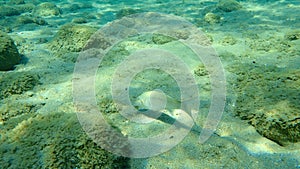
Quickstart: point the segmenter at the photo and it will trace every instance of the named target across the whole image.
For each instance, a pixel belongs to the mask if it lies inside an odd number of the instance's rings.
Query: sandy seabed
[[[0,168],[13,168],[33,166],[37,168],[94,168],[163,168],[167,169],[190,168],[300,168],[300,86],[300,2],[284,0],[276,1],[250,1],[246,0],[232,1],[203,0],[165,1],[154,0],[140,1],[81,1],[25,1],[0,1],[1,10],[0,14],[1,30],[9,35],[14,40],[19,52],[24,57],[14,70],[0,72],[1,89],[0,114],[0,151],[1,157]],[[198,143],[199,131],[192,130],[183,140],[171,150],[154,157],[135,159],[117,157],[101,149],[85,135],[77,119],[73,103],[73,72],[77,57],[88,39],[96,30],[113,21],[127,15],[143,12],[157,12],[179,16],[198,27],[211,41],[222,62],[226,78],[226,107],[214,135],[204,144]],[[185,59],[193,72],[201,93],[200,115],[195,121],[198,126],[203,126],[210,104],[211,90],[209,76],[201,62],[194,62],[191,52],[171,39],[146,35],[124,39],[109,52],[99,68],[96,77],[96,93],[99,109],[104,112],[106,119],[125,135],[139,137],[158,134],[170,125],[163,120],[158,120],[148,126],[133,125],[125,119],[121,117],[109,94],[113,70],[123,57],[137,50],[154,47],[168,50]],[[171,108],[178,106],[178,90],[171,77],[164,74],[156,78],[151,71],[136,76],[132,84],[131,99],[138,107],[143,98],[143,93],[158,87],[168,94],[167,100]]]

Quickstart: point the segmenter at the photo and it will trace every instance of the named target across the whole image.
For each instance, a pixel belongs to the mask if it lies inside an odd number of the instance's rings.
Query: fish
[[[145,92],[139,96],[137,98],[133,105],[138,111],[135,113],[140,114],[141,114],[149,118],[165,123],[165,124],[174,125],[179,128],[183,128],[187,130],[190,130],[196,134],[200,134],[201,130],[201,127],[195,123],[195,122],[189,113],[182,110],[179,112],[184,112],[187,114],[179,116],[182,118],[178,118],[178,114],[175,108],[180,108],[181,104],[182,103],[178,100],[170,96],[165,94],[163,91],[156,89],[154,90]],[[188,122],[188,124],[187,124],[183,122],[182,121]],[[183,119],[181,121],[179,119]]]

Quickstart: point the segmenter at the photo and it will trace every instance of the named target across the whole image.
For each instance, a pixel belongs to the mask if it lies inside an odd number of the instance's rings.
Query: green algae
[[[39,84],[39,77],[36,75],[32,73],[28,72],[10,72],[12,73],[2,74],[4,75],[0,77],[0,98],[3,98],[8,97],[15,94],[21,94],[27,91],[32,90],[35,86]]]
[[[100,148],[83,132],[75,114],[59,113],[50,113],[48,114],[33,114],[12,129],[3,131],[0,140],[0,154],[1,156],[0,165],[5,168],[17,168],[21,166],[24,168],[126,168],[128,159],[116,156]]]
[[[53,52],[59,56],[61,56],[67,53],[74,52],[80,52],[86,44],[90,37],[97,29],[94,28],[90,26],[73,24],[64,24],[59,30],[51,42],[48,43],[49,47]]]
[[[237,43],[237,39],[232,36],[228,35],[229,36],[226,36],[222,39],[220,43],[225,46],[228,45],[235,45]]]
[[[141,12],[140,10],[129,8],[122,8],[124,9],[120,9],[116,14],[116,18],[119,19],[123,18],[122,17],[134,14]]]
[[[204,19],[204,21],[210,24],[214,24],[222,22],[221,21],[221,16],[218,15],[211,12],[207,12],[209,13],[205,14]]]
[[[10,16],[18,15],[22,14],[15,8],[7,5],[2,5],[4,6],[0,6],[0,19],[1,17]]]
[[[56,16],[61,14],[61,9],[57,7],[54,3],[49,2],[45,2],[40,4],[34,8],[33,13],[38,16]]]
[[[18,51],[15,45],[13,40],[5,33],[1,31],[0,32],[0,67],[0,71],[3,71],[13,69],[15,65],[20,63],[21,59],[21,56]]]
[[[16,5],[25,4],[24,0],[11,0],[7,3]]]
[[[285,35],[285,39],[290,40],[291,41],[300,39],[300,30],[294,30],[287,32]]]
[[[159,34],[153,34],[152,39],[153,42],[158,45],[163,45],[163,44],[171,42],[176,40],[175,38]]]
[[[218,4],[217,3],[217,8],[225,12],[230,12],[238,10],[242,8],[242,7],[239,2],[238,2],[234,0],[220,0]]]
[[[209,75],[209,73],[206,69],[204,64],[199,64],[194,70],[194,74],[197,76],[204,76]]]
[[[0,122],[4,123],[6,125],[3,127],[8,128],[10,128],[14,126],[21,121],[17,120],[20,119],[18,118],[23,119],[20,117],[29,115],[33,113],[43,105],[39,104],[32,103],[16,100],[13,97],[12,99],[6,100],[4,100],[0,106]],[[13,122],[10,120],[14,118],[15,119],[14,122]],[[9,120],[9,124],[8,122]]]
[[[288,145],[289,143],[300,142],[300,118],[299,105],[300,97],[298,93],[300,84],[300,72],[296,69],[283,69],[270,65],[244,64],[232,69],[238,75],[236,91],[238,95],[236,105],[235,114],[244,120],[248,121],[249,124],[253,125],[260,134],[276,142],[281,145]],[[243,66],[242,70],[240,66]]]

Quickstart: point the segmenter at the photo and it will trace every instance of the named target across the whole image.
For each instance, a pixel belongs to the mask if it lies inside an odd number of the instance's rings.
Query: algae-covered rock
[[[225,12],[230,12],[238,10],[242,8],[242,7],[239,2],[238,2],[234,0],[220,0],[218,4],[217,3],[217,8]]]
[[[267,138],[276,142],[281,145],[288,145],[289,143],[300,142],[300,112],[298,107],[286,100],[282,101],[277,101],[276,104],[272,104],[265,106],[260,109],[256,111],[255,115],[251,121],[252,125],[254,125],[257,131]]]
[[[20,13],[16,8],[6,5],[1,5],[0,8],[0,18],[6,16],[10,16],[19,15]]]
[[[153,34],[152,39],[152,41],[156,44],[160,45],[174,41],[175,39],[172,37],[167,36],[159,34]]]
[[[207,70],[206,69],[204,64],[200,64],[195,68],[194,73],[196,76],[205,76],[209,74]]]
[[[22,165],[22,168],[124,168],[128,167],[128,159],[116,156],[102,149],[87,136],[82,129],[76,117],[76,114],[56,113],[51,113],[47,114],[33,114],[25,120],[20,123],[11,130],[2,131],[2,136],[0,139],[0,156],[4,158],[0,158],[0,166],[4,168],[18,168]]]
[[[219,53],[219,58],[220,56],[221,60],[227,61],[238,60],[240,59],[239,56],[238,56],[234,53],[228,51],[224,51]]]
[[[24,0],[10,0],[9,3],[10,4],[16,5],[25,4]]]
[[[109,114],[113,113],[117,113],[120,111],[117,109],[117,105],[112,101],[108,99],[102,99],[99,104],[99,111],[102,113]]]
[[[0,31],[0,71],[10,70],[13,69],[16,64],[20,63],[21,59],[21,56],[18,51],[12,39],[5,33]]]
[[[237,40],[232,36],[226,36],[222,39],[221,44],[224,45],[233,45],[237,43]]]
[[[16,20],[17,23],[22,25],[32,23],[34,23],[33,19],[29,16],[23,15],[21,16],[19,16]]]
[[[33,11],[34,14],[40,16],[56,16],[61,14],[61,12],[60,8],[59,8],[53,3],[47,2],[43,2],[45,3],[42,3],[35,7]]]
[[[292,41],[292,40],[296,40],[300,39],[300,30],[292,30],[294,31],[290,31],[285,34],[285,39]]]
[[[31,3],[25,3],[27,4],[22,4],[14,6],[14,8],[15,8],[21,13],[27,13],[25,12],[31,13],[35,7],[35,5]]]
[[[94,28],[89,26],[83,25],[70,24],[66,24],[61,27],[57,33],[54,38],[49,44],[49,48],[54,52],[58,54],[58,56],[61,56],[66,53],[73,52],[80,52],[84,46],[85,46],[90,37],[97,29]]]
[[[2,76],[0,76],[0,98],[4,98],[14,94],[21,94],[27,91],[31,90],[39,83],[38,76],[35,75],[30,73],[26,73],[14,72],[13,73],[5,74]]]
[[[233,72],[238,74],[237,83],[237,88],[238,96],[236,104],[236,109],[235,111],[236,115],[247,121],[256,128],[257,131],[262,135],[276,142],[281,145],[286,145],[295,142],[300,142],[300,108],[299,104],[300,100],[299,90],[300,82],[300,70],[292,70],[280,69],[274,66],[256,65],[244,65],[237,66],[237,68]]]
[[[74,23],[80,24],[85,23],[87,23],[87,20],[85,18],[79,17],[81,18],[75,18],[71,21]]]
[[[30,15],[24,15],[17,17],[17,18],[14,25],[17,26],[21,26],[25,24],[36,23],[34,24],[41,25],[46,25],[47,23],[43,18]]]
[[[252,50],[263,51],[267,52],[274,51],[283,52],[281,51],[288,52],[291,50],[292,43],[288,40],[284,39],[281,37],[272,36],[263,38],[258,36],[254,36],[245,40],[247,46],[248,45]]]
[[[137,13],[142,11],[140,11],[136,9],[128,8],[124,8],[120,10],[116,13],[117,20],[118,19],[119,19],[125,16],[131,15]]]
[[[0,122],[3,123],[4,121],[5,127],[2,128],[11,129],[17,125],[17,123],[15,123],[11,120],[9,119],[15,118],[14,121],[16,122],[20,122],[20,121],[16,119],[24,119],[20,116],[24,116],[29,115],[33,113],[39,108],[43,105],[39,104],[29,103],[25,102],[16,100],[18,99],[12,98],[14,99],[9,99],[4,101],[3,104],[0,104]],[[5,123],[8,121],[13,122],[11,123]]]
[[[208,13],[204,16],[204,21],[210,24],[213,24],[220,23],[221,19],[222,18],[218,15],[210,12]]]

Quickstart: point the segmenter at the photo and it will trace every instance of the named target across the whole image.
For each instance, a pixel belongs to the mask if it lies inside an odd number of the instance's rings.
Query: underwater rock
[[[218,4],[217,3],[217,8],[225,12],[230,12],[238,10],[242,8],[243,7],[239,4],[240,3],[234,0],[220,0]]]
[[[279,101],[274,104],[267,106],[263,107],[255,113],[255,115],[251,121],[252,125],[255,126],[256,130],[261,134],[269,139],[274,141],[283,146],[290,144],[288,143],[300,142],[300,113],[298,109],[292,104],[285,100],[286,101]]]
[[[4,98],[10,96],[14,94],[21,94],[25,92],[26,91],[32,90],[39,82],[38,77],[35,75],[30,73],[16,72],[12,72],[14,73],[4,74],[4,75],[0,77],[0,98]]]
[[[43,18],[30,15],[24,15],[17,17],[17,18],[15,23],[12,23],[12,25],[19,26],[23,26],[21,25],[27,24],[34,23],[38,25],[46,25],[47,23]]]
[[[24,4],[18,5],[13,6],[21,13],[27,13],[25,12],[31,13],[35,7],[35,5],[31,3],[26,4],[28,3]]]
[[[16,9],[13,7],[5,5],[1,6],[0,7],[0,18],[7,16],[21,15],[20,14],[20,12]]]
[[[49,44],[49,48],[55,53],[59,56],[61,56],[66,53],[73,52],[80,52],[82,49],[86,44],[90,37],[97,29],[94,28],[89,26],[72,24],[66,24],[61,27],[57,33],[54,38]]]
[[[285,39],[287,39],[291,41],[300,39],[300,30],[292,30],[294,31],[287,32],[285,35]]]
[[[13,69],[15,65],[20,63],[21,59],[21,56],[18,51],[15,45],[13,40],[5,33],[1,31],[0,32],[0,71],[4,71]]]
[[[288,52],[291,50],[292,43],[288,40],[281,38],[283,37],[278,37],[274,36],[266,37],[262,38],[258,36],[252,36],[254,37],[247,38],[245,42],[246,42],[246,45],[250,47],[252,50],[263,51],[267,52],[274,51],[283,52],[281,51]]]
[[[239,60],[240,59],[239,56],[238,56],[234,53],[227,51],[223,51],[219,53],[219,56],[223,62],[223,60],[226,61]]]
[[[25,117],[33,113],[39,109],[42,105],[41,104],[29,103],[22,101],[17,100],[19,99],[14,98],[3,101],[4,104],[1,104],[0,109],[0,123],[3,123],[4,121],[5,126],[2,127],[9,130],[15,127],[20,120],[23,120],[23,116]],[[14,121],[16,123],[6,123],[7,121],[11,121],[10,122]],[[13,118],[15,118],[14,120],[10,120]]]
[[[34,14],[40,16],[56,16],[61,14],[61,12],[60,8],[59,8],[53,3],[47,2],[43,2],[45,3],[42,3],[35,7],[33,11]]]
[[[75,18],[71,21],[74,23],[78,23],[79,24],[83,23],[87,23],[87,20],[84,18]]]
[[[125,16],[131,15],[137,13],[142,12],[136,9],[129,8],[125,8],[120,10],[116,13],[116,18],[119,19]]]
[[[30,14],[21,14],[23,15],[15,16],[7,17],[7,18],[0,20],[0,25],[4,25],[2,26],[0,26],[0,30],[1,30],[4,32],[8,33],[12,32],[13,29],[22,29],[25,25],[27,31],[31,30],[35,30],[38,28],[37,25],[47,25],[48,23],[42,18],[38,16],[34,16]],[[14,42],[16,42],[15,37],[14,35]],[[20,53],[20,48],[18,48],[18,49]],[[17,47],[20,47],[17,45],[16,43]]]
[[[115,113],[119,113],[119,109],[118,111],[117,106],[113,101],[106,99],[102,99],[99,103],[99,110],[101,113],[110,114]]]
[[[80,24],[85,23],[87,23],[87,20],[84,18],[75,18],[71,21],[74,23]]]
[[[226,36],[222,39],[221,44],[224,45],[233,45],[237,43],[237,40],[232,36]]]
[[[221,19],[222,18],[218,15],[210,12],[208,13],[204,16],[204,21],[210,24],[220,23]]]
[[[281,145],[287,145],[296,142],[300,142],[300,108],[299,104],[300,100],[299,90],[300,82],[300,70],[291,70],[281,69],[274,66],[256,65],[243,65],[237,66],[237,68],[232,71],[238,75],[237,82],[237,88],[238,96],[237,98],[235,114],[244,120],[247,120],[249,124],[253,125],[260,134],[269,139]]]
[[[9,33],[13,30],[9,27],[0,25],[0,33],[1,31],[7,33]],[[1,21],[1,23],[2,23],[2,22]]]
[[[24,25],[25,24],[34,23],[33,19],[29,16],[23,15],[21,16],[19,16],[16,21],[18,25]]]
[[[38,25],[47,25],[48,24],[43,18],[39,17],[34,17],[32,18],[34,23]]]
[[[209,75],[208,71],[206,69],[204,64],[199,64],[194,71],[194,74],[197,76],[204,76]]]
[[[70,3],[66,4],[61,8],[63,13],[76,13],[80,11],[82,9],[93,8],[93,7],[92,3],[85,1],[86,2],[76,3]],[[82,13],[82,16],[86,16],[86,14]]]
[[[10,0],[9,3],[10,4],[16,5],[25,4],[24,0]]]
[[[167,36],[159,34],[153,34],[152,39],[152,41],[156,44],[160,45],[171,42],[175,40],[177,40],[172,37]]]
[[[118,168],[128,168],[128,158],[118,157],[102,149],[87,136],[82,129],[78,121],[75,113],[49,113],[47,114],[33,114],[20,122],[11,130],[5,130],[0,140],[0,156],[6,158],[1,158],[0,162],[0,166],[4,168],[18,168],[22,165],[22,168]]]

